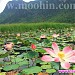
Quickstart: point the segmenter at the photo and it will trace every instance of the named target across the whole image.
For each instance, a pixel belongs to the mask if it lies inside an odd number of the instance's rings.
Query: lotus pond
[[[15,33],[5,32],[0,32],[0,75],[62,75],[58,73],[57,74],[58,70],[64,70],[66,70],[64,69],[71,70],[75,70],[75,63],[74,65],[75,61],[75,32],[74,28],[57,29],[52,28],[48,28],[46,29],[42,29],[38,30],[38,29],[35,31],[28,31],[20,33],[15,32]],[[71,74],[67,73],[63,73],[63,75],[73,75],[70,73]]]

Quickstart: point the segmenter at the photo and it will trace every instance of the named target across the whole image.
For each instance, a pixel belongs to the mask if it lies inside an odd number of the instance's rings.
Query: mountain
[[[75,0],[38,0],[27,2],[22,1],[24,0],[19,0],[15,1],[17,0],[11,0],[13,1],[9,1],[6,6],[4,10],[0,15],[0,23],[13,23],[28,22],[62,22],[71,23],[75,23],[75,14],[74,16],[75,10]]]

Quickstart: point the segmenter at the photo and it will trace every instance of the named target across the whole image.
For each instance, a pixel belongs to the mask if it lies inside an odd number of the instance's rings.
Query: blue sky
[[[0,0],[0,13],[3,11],[8,1],[12,1],[10,0]],[[35,0],[33,0],[22,0],[26,2],[33,1]]]

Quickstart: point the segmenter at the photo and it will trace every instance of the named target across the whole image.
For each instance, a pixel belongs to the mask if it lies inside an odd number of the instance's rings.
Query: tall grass
[[[38,29],[43,29],[41,28],[45,29],[50,28],[61,29],[66,28],[75,27],[75,25],[74,24],[64,23],[48,23],[44,22],[46,23],[22,23],[8,24],[1,24],[0,27],[0,32],[23,32],[33,30],[34,31]]]

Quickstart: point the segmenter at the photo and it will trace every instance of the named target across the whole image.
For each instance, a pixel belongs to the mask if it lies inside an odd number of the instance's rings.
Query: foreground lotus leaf
[[[29,74],[38,73],[42,71],[42,68],[37,66],[32,67],[27,69],[24,69],[23,72],[25,74]]]
[[[9,54],[9,52],[4,53],[6,54],[2,54],[1,53],[0,58],[4,58],[8,56]]]
[[[57,71],[54,69],[47,69],[46,72],[49,73],[53,73]]]
[[[24,61],[18,63],[20,67],[21,66],[24,65],[28,65],[28,61],[24,60]]]
[[[14,64],[12,65],[8,65],[4,66],[3,70],[8,71],[14,70],[19,68],[19,65],[18,64]]]
[[[42,65],[41,68],[43,69],[47,69],[51,68],[51,65]]]
[[[18,57],[11,60],[13,62],[20,62],[24,60],[24,59]]]

